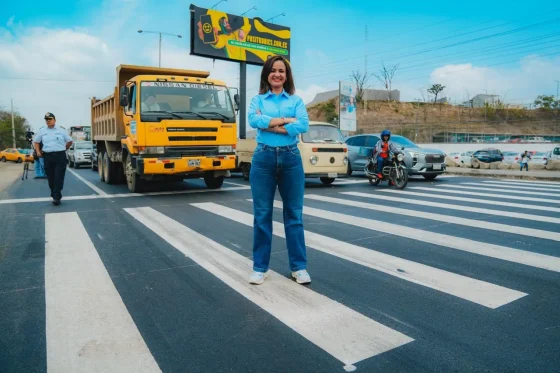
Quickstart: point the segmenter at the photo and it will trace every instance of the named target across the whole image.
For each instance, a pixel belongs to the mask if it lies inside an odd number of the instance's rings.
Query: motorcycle
[[[401,153],[397,154],[391,154],[389,158],[384,159],[382,171],[381,169],[382,178],[378,178],[377,161],[376,157],[372,157],[368,158],[368,162],[364,170],[369,180],[370,184],[376,186],[382,181],[390,181],[389,185],[393,185],[398,189],[404,189],[408,182],[408,171],[404,162],[404,154]]]

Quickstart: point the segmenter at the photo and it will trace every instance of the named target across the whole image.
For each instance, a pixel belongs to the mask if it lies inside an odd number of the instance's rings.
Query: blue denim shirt
[[[290,95],[283,90],[278,96],[270,91],[268,93],[257,95],[252,99],[248,113],[248,117],[250,126],[258,130],[256,142],[271,146],[285,146],[295,144],[299,142],[298,135],[308,131],[309,123],[308,113],[302,99],[296,95]],[[260,130],[266,129],[273,118],[297,118],[295,122],[283,126],[289,134],[279,134]],[[256,112],[260,110],[261,115]]]

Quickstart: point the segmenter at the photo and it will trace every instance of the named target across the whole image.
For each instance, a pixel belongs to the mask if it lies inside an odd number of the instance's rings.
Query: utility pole
[[[364,76],[364,82],[366,82],[367,76],[367,65],[368,55],[367,51],[368,35],[368,28],[366,23],[365,28],[365,42],[364,49],[365,55]],[[362,95],[361,100],[362,100],[365,111],[366,113],[367,111],[366,93],[362,91]]]
[[[559,88],[560,82],[559,80],[555,80],[556,84],[557,83],[556,102],[556,113],[554,129],[554,140],[552,141],[556,141],[557,129],[557,124],[559,113],[560,106],[559,95]]]
[[[138,30],[138,33],[146,33],[159,34],[159,62],[158,66],[161,67],[161,51],[162,35],[166,35],[173,36],[178,38],[182,38],[182,35],[167,33],[159,31],[154,31]]]
[[[15,129],[14,114],[13,103],[13,99],[11,99],[11,114],[12,128],[13,144],[13,148],[16,148],[16,142]]]

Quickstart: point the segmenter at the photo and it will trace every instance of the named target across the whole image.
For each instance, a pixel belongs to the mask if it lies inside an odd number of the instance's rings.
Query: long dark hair
[[[286,80],[283,85],[284,90],[289,94],[292,95],[295,93],[295,86],[290,65],[284,57],[280,56],[275,56],[268,58],[263,67],[261,74],[259,94],[264,94],[268,92],[271,88],[269,83],[268,78],[272,70],[273,64],[277,61],[281,61],[284,63],[286,72]]]

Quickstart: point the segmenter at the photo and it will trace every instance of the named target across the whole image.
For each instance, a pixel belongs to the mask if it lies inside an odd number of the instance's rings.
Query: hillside
[[[535,110],[530,110],[523,108],[512,108],[496,105],[498,107],[474,108],[461,107],[444,104],[369,101],[358,105],[357,114],[357,133],[365,133],[378,132],[386,128],[419,142],[444,141],[453,141],[454,133],[461,133],[459,140],[463,142],[483,135],[487,137],[494,136],[501,138],[524,135],[531,136],[550,136],[558,133],[560,126],[560,119],[555,124],[555,113],[539,109]],[[331,122],[336,122],[338,115],[338,101],[336,98],[307,108],[310,119]]]

